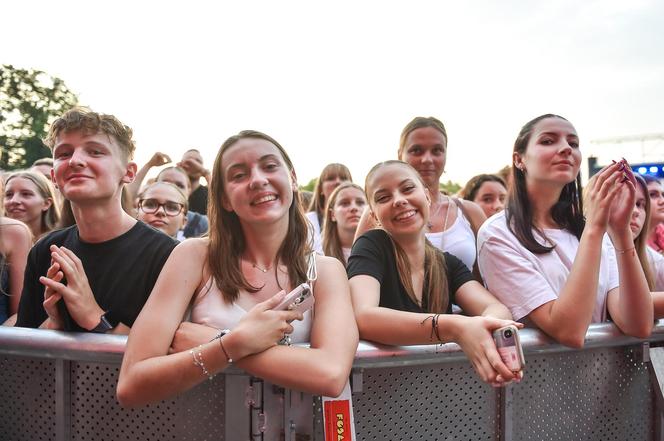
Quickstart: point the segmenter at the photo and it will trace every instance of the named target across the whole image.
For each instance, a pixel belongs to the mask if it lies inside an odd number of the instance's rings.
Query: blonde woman
[[[360,186],[346,181],[336,188],[330,195],[325,213],[325,217],[323,225],[323,251],[326,256],[334,257],[346,265],[350,253],[358,223],[366,205],[366,198],[363,190]]]
[[[500,358],[491,335],[492,331],[503,326],[513,324],[509,311],[474,279],[469,269],[455,256],[440,251],[425,238],[432,203],[428,190],[416,170],[402,161],[389,161],[375,165],[367,176],[365,188],[372,218],[381,224],[383,228],[370,230],[358,238],[353,246],[347,268],[355,313],[361,338],[392,345],[458,342],[482,381],[498,386],[521,377],[521,372],[511,372]],[[469,316],[452,314],[452,303],[459,304]]]
[[[32,245],[32,235],[28,227],[21,222],[4,216],[0,216],[0,324],[12,326],[16,320],[13,316],[17,313],[23,284],[24,272],[29,251]],[[0,199],[0,212],[2,212],[2,199]]]
[[[306,216],[310,224],[311,232],[313,239],[313,246],[315,251],[322,253],[323,249],[321,234],[327,201],[333,190],[342,183],[348,181],[352,181],[352,177],[350,171],[344,164],[334,163],[324,167],[316,183],[308,212]]]
[[[60,218],[60,209],[56,201],[53,185],[41,173],[29,171],[21,171],[9,175],[5,181],[4,201],[6,216],[22,222],[29,227],[36,240],[55,228]]]

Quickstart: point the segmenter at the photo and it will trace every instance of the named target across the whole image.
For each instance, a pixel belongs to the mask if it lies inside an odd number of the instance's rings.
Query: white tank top
[[[450,200],[450,204],[454,205],[457,210],[457,216],[455,222],[451,227],[444,231],[432,233],[426,233],[427,239],[436,247],[457,257],[472,271],[476,258],[476,240],[470,223],[463,214],[463,213],[454,202]]]
[[[203,288],[195,295],[190,317],[190,321],[194,323],[207,325],[219,329],[232,329],[238,325],[240,319],[248,312],[235,303],[230,304],[226,302],[217,286],[211,276]],[[291,323],[294,329],[291,338],[291,343],[304,343],[310,341],[310,333],[312,321],[312,311],[310,310],[304,313],[304,317],[302,321],[296,320]],[[251,294],[240,292],[239,296],[250,296]]]

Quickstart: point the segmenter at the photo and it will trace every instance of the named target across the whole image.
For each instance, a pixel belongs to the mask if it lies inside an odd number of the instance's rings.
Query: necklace
[[[265,268],[262,268],[256,264],[255,263],[251,263],[253,268],[257,269],[263,273],[265,274],[266,273],[273,267],[271,266],[270,266],[264,269]]]

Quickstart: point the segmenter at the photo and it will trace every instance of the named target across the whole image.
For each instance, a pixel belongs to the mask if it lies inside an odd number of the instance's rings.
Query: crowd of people
[[[176,165],[166,153],[156,152],[140,170],[132,160],[135,148],[131,129],[114,117],[78,107],[63,114],[52,125],[45,141],[54,157],[36,162],[31,169],[3,176],[3,215],[0,219],[1,290],[0,319],[7,325],[70,331],[129,334],[117,388],[118,400],[125,405],[140,405],[171,397],[223,371],[230,363],[281,386],[333,397],[339,395],[346,384],[359,339],[395,345],[457,342],[482,380],[497,387],[522,379],[523,371],[512,371],[503,363],[491,336],[493,331],[507,325],[537,327],[563,345],[582,347],[589,324],[611,320],[625,335],[648,338],[655,319],[664,315],[664,190],[656,178],[636,175],[623,158],[600,170],[582,190],[579,172],[582,160],[578,133],[566,118],[547,113],[526,123],[516,137],[510,166],[495,174],[481,174],[470,179],[458,196],[439,190],[446,163],[448,136],[444,123],[433,117],[416,117],[403,128],[395,157],[388,154],[369,171],[363,187],[353,182],[349,169],[339,162],[325,166],[309,199],[298,187],[296,171],[286,149],[267,134],[248,129],[226,139],[209,170],[198,150],[188,150]],[[312,311],[274,309],[288,292],[307,282],[315,299]],[[161,168],[155,179],[145,180],[152,169]],[[309,347],[284,345],[287,341],[309,343]]]

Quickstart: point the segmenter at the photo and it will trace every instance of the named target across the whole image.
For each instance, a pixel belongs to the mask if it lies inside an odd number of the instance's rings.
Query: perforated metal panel
[[[225,415],[224,410],[227,405],[236,406],[243,406],[243,397],[238,397],[234,403],[226,403],[225,394],[225,380],[224,375],[218,375],[211,381],[205,381],[189,391],[177,397],[175,410],[176,414],[175,423],[177,427],[177,441],[223,441],[225,437]]]
[[[55,439],[56,427],[55,392],[55,362],[50,360],[18,358],[4,356],[0,358],[0,415],[0,438],[4,440],[29,441],[50,441]]]
[[[497,405],[496,394],[493,388],[482,383],[467,362],[446,364],[434,367],[364,369],[363,392],[352,395],[357,435],[360,440],[495,440],[497,430]]]
[[[123,409],[118,404],[115,395],[119,366],[100,363],[72,363],[71,372],[71,439],[75,441],[94,440],[175,440],[190,441],[223,440],[223,406],[224,401],[223,376],[219,376],[211,382],[206,382],[186,393],[174,399],[136,409]]]
[[[646,365],[639,360],[639,350],[632,348],[608,348],[569,353],[527,357],[526,377],[520,385],[513,387],[513,440],[596,440],[600,441],[619,440],[648,440],[653,438],[652,403],[651,385]]]

